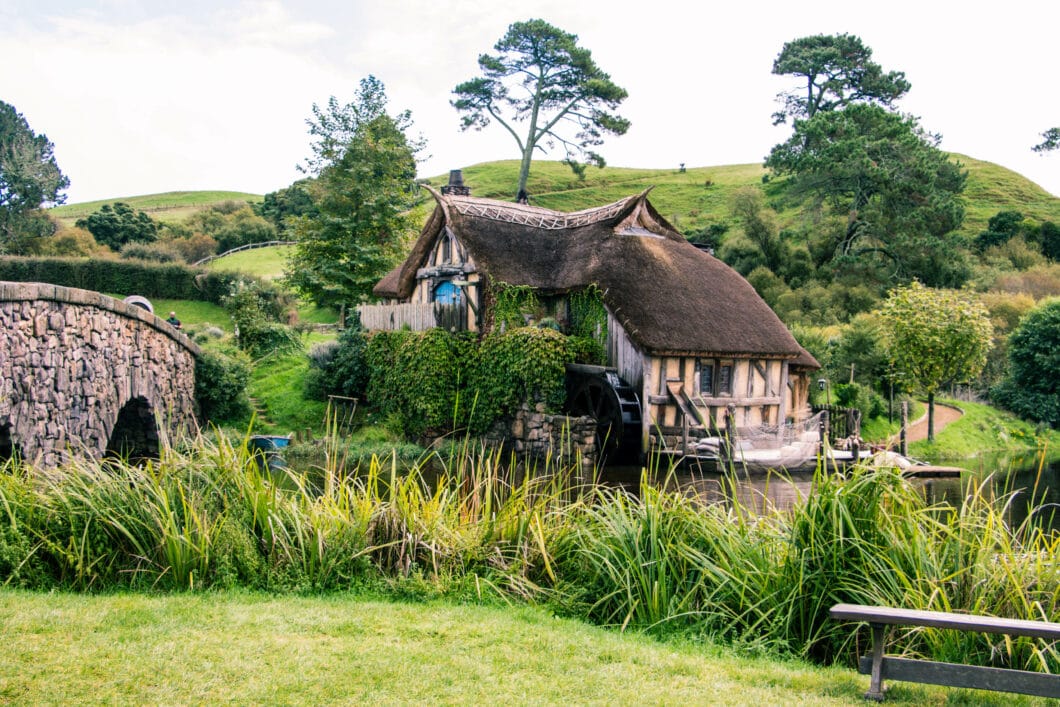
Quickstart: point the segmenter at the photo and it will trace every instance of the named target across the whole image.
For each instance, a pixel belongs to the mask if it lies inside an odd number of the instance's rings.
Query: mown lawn
[[[162,595],[121,594],[97,596],[0,590],[0,621],[5,645],[0,654],[0,704],[199,704],[600,704],[861,705],[868,679],[846,668],[819,668],[796,661],[747,656],[711,644],[667,643],[556,618],[543,609],[423,603],[401,603],[348,596],[300,597],[229,593]],[[895,684],[889,693],[888,704],[1036,704],[1007,696]]]
[[[292,250],[293,246],[270,246],[240,251],[211,261],[206,265],[207,269],[215,271],[232,271],[254,275],[270,281],[282,277],[287,260]]]

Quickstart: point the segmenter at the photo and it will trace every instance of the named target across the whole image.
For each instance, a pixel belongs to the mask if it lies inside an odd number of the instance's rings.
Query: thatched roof
[[[515,285],[528,285],[547,293],[564,293],[595,284],[603,293],[604,302],[638,348],[656,354],[743,356],[767,355],[793,359],[805,353],[780,320],[743,277],[717,259],[693,246],[658,214],[647,199],[647,191],[601,207],[567,214],[533,206],[464,196],[443,195],[431,190],[438,204],[405,262],[382,279],[374,289],[376,296],[409,299],[416,285],[416,270],[423,265],[442,229],[450,229],[471,255],[479,270],[495,281]]]

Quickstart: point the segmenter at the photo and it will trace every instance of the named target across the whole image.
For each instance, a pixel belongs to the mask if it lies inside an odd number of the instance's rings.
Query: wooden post
[[[907,431],[908,421],[909,405],[908,401],[903,401],[901,405],[901,423],[900,434],[899,453],[903,456],[907,456],[908,452]]]
[[[820,433],[820,440],[823,451],[828,446],[830,433],[829,417],[830,411],[826,409],[821,411],[820,425],[819,429]]]
[[[877,623],[870,623],[872,642],[872,665],[869,690],[864,695],[864,699],[880,702],[884,700],[884,693],[882,681],[885,625]]]
[[[850,412],[850,419],[848,425],[848,432],[850,432],[852,459],[852,464],[858,464],[860,457],[860,433],[861,411],[854,407]]]
[[[736,438],[735,415],[735,405],[730,404],[726,406],[725,417],[725,429],[724,442],[726,450],[726,457],[727,465],[731,467],[735,459],[735,442]]]

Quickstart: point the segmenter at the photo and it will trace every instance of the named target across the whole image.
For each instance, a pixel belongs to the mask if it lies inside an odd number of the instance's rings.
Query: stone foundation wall
[[[161,422],[162,431],[174,434],[195,424],[195,358],[200,350],[189,338],[146,310],[93,292],[44,284],[0,282],[0,429],[8,425],[11,442],[25,458],[48,468],[61,462],[69,451],[103,455],[122,408],[131,401],[145,402]]]
[[[487,441],[508,446],[520,454],[542,459],[547,458],[564,466],[576,463],[580,464],[580,472],[584,478],[589,478],[596,462],[596,421],[589,416],[577,417],[546,413],[543,402],[533,406],[524,402],[511,422],[498,422],[487,436]]]

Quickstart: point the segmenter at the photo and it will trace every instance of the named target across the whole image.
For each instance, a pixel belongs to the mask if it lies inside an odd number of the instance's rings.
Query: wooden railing
[[[815,405],[811,407],[814,414],[826,410],[829,414],[829,439],[833,442],[848,437],[853,433],[855,408],[848,408],[835,405]]]

